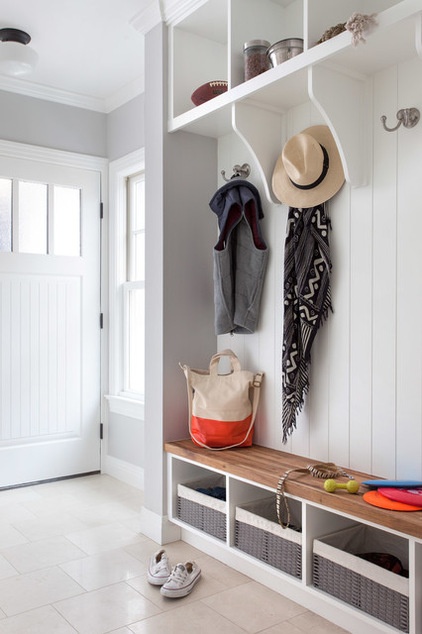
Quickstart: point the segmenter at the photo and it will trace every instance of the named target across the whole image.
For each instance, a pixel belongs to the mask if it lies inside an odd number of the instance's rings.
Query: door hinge
[[[100,313],[100,329],[103,329],[104,317],[103,313]]]
[[[104,207],[103,202],[100,202],[100,219],[103,219],[104,215]]]
[[[100,423],[100,440],[103,440],[103,423]]]

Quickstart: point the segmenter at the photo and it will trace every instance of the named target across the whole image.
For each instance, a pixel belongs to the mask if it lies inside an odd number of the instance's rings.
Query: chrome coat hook
[[[241,166],[237,164],[233,166],[233,173],[230,179],[226,178],[225,171],[226,170],[221,170],[221,174],[224,180],[227,182],[234,178],[242,178],[246,179],[250,174],[250,168],[249,164],[245,163]]]
[[[391,128],[386,125],[386,121],[387,117],[385,115],[381,116],[381,119],[384,129],[389,132],[395,131],[399,128],[402,123],[405,128],[412,128],[419,122],[420,116],[420,111],[416,108],[405,108],[398,111],[396,116],[398,121],[395,127]]]

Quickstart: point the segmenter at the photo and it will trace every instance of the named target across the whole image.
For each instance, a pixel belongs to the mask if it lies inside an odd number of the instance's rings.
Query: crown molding
[[[23,81],[16,78],[0,77],[0,90],[43,100],[49,101],[102,113],[107,114],[144,92],[144,77],[142,76],[120,89],[110,96],[104,99],[83,95],[49,87],[27,81]]]
[[[138,12],[130,21],[131,26],[144,35],[162,21],[162,13],[159,0],[155,0],[149,4],[149,5]]]
[[[105,105],[103,99],[82,95],[53,88],[15,78],[0,77],[0,90],[11,92],[31,97],[73,106],[101,112],[105,112]]]
[[[166,24],[172,24],[178,22],[178,21],[194,11],[207,2],[207,0],[162,0],[163,7],[162,11],[163,19]]]
[[[168,24],[175,23],[208,1],[206,0],[153,0],[150,4],[135,15],[130,22],[135,29],[145,35],[149,31],[161,22]]]

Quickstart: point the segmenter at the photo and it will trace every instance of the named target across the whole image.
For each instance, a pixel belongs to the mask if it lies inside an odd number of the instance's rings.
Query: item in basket
[[[384,568],[401,576],[408,578],[409,574],[407,570],[405,570],[399,558],[389,553],[370,552],[366,553],[362,553],[355,555],[376,565]]]
[[[416,488],[394,488],[384,487],[379,489],[379,493],[389,499],[392,500],[415,506],[422,507],[422,487]]]
[[[206,495],[222,500],[226,501],[226,489],[225,487],[215,486],[216,487],[204,488],[202,487],[196,488],[197,491]]]
[[[391,500],[375,490],[372,490],[364,493],[363,497],[364,501],[371,505],[381,508],[390,510],[401,511],[421,511],[422,508],[417,506],[406,504],[392,500]]]

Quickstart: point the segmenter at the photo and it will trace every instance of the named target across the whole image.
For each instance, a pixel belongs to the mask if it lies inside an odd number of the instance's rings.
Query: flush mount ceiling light
[[[38,60],[38,54],[31,48],[26,45],[32,40],[29,34],[21,30],[13,28],[2,28],[0,31],[0,73],[15,77],[19,77],[27,74],[31,72],[35,66]]]

